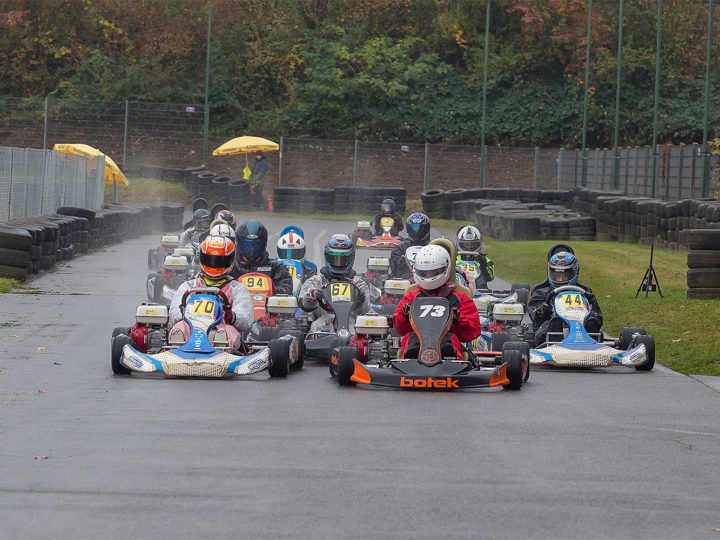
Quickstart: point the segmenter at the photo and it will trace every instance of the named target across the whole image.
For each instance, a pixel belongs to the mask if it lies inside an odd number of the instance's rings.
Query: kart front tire
[[[358,383],[350,379],[354,371],[354,361],[358,356],[358,351],[356,347],[345,346],[340,348],[338,356],[337,377],[337,381],[340,386],[354,386]]]
[[[272,339],[269,343],[271,364],[268,370],[270,377],[277,378],[286,378],[289,372],[290,356],[289,349],[290,345],[287,340],[277,339]]]
[[[291,369],[296,370],[302,369],[304,362],[304,333],[299,330],[291,330],[286,333],[292,336],[296,339],[298,348],[297,355],[297,359],[295,363],[290,366]]]
[[[648,360],[645,364],[636,366],[636,371],[650,371],[653,369],[655,361],[655,345],[654,338],[644,334],[636,336],[633,345],[638,347],[640,344],[644,344],[647,352]]]
[[[528,343],[520,341],[508,341],[503,345],[502,349],[503,353],[508,350],[516,350],[520,352],[523,363],[523,382],[527,382],[529,378],[530,364],[529,365],[530,352],[529,354],[530,348]]]
[[[111,363],[113,374],[126,375],[131,373],[131,370],[120,363],[122,356],[123,347],[127,344],[132,345],[132,340],[128,335],[120,334],[113,337],[111,344]]]
[[[630,346],[633,339],[633,334],[645,334],[644,328],[640,327],[622,327],[619,337],[617,341],[617,348],[621,350],[627,350]]]
[[[524,376],[523,369],[523,363],[522,354],[520,350],[514,348],[503,350],[502,355],[503,363],[507,363],[506,374],[510,382],[502,385],[504,389],[513,390],[519,390],[522,386]]]

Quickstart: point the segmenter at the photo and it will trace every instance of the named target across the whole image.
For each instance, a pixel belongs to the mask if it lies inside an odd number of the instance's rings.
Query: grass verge
[[[684,374],[720,375],[720,349],[717,345],[720,340],[720,301],[687,299],[686,264],[687,252],[655,248],[653,263],[664,297],[655,292],[648,293],[647,299],[644,291],[634,298],[649,264],[650,246],[609,242],[571,242],[580,263],[580,281],[590,286],[596,294],[604,316],[604,331],[617,336],[622,326],[643,326],[655,339],[657,361]],[[510,282],[528,282],[533,286],[546,278],[546,252],[554,242],[538,241],[502,242],[486,237],[485,242],[489,245],[488,254],[495,262],[497,274]]]
[[[15,280],[7,278],[0,278],[0,294],[5,293],[11,292],[17,284]]]
[[[125,187],[118,187],[118,198],[119,202],[135,203],[149,203],[165,201],[178,202],[183,204],[187,207],[192,207],[193,196],[185,189],[183,182],[174,182],[161,180],[150,178],[129,178],[129,186]],[[104,202],[109,203],[112,199],[112,186],[105,185]]]

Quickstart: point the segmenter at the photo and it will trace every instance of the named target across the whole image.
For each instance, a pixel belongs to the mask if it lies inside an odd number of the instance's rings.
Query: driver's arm
[[[407,316],[403,313],[405,305],[411,304],[413,300],[418,293],[418,291],[410,291],[401,299],[396,308],[393,318],[393,326],[400,335],[405,335],[411,332],[412,328],[409,320],[409,316]]]
[[[271,263],[273,266],[273,273],[272,277],[274,289],[276,294],[281,294],[288,295],[293,293],[293,283],[292,278],[286,266],[279,262],[275,261]]]
[[[369,288],[367,283],[361,279],[356,277],[353,281],[357,288],[361,291],[364,296],[364,300],[362,304],[358,309],[357,312],[361,314],[367,313],[371,310],[370,297],[370,293]]]
[[[528,303],[528,313],[536,329],[544,322],[552,317],[552,307],[549,305],[550,289],[544,288],[535,288],[532,293]]]
[[[310,277],[303,283],[298,296],[298,300],[301,308],[305,311],[312,311],[318,307],[318,302],[314,296],[315,292],[321,289],[322,285],[322,277],[317,274]]]
[[[171,301],[169,309],[169,319],[171,324],[174,324],[183,319],[183,315],[180,308],[181,304],[184,294],[189,288],[189,280],[181,284],[176,291]]]
[[[586,291],[586,297],[590,306],[591,310],[589,316],[597,320],[601,328],[603,323],[603,318],[601,310],[598,302],[596,297],[590,288],[586,286],[582,286]]]
[[[376,215],[374,225],[375,234],[377,235],[381,235],[383,231],[382,228],[381,222],[383,215],[385,214],[381,213]]]
[[[457,321],[453,322],[452,327],[452,331],[458,338],[462,342],[470,342],[479,336],[481,332],[481,325],[476,305],[466,294],[459,292],[455,292],[456,296],[460,299],[459,313],[459,317]]]

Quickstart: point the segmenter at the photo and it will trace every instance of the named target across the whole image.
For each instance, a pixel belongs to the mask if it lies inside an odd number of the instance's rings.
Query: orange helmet
[[[200,262],[202,270],[205,276],[211,279],[219,279],[225,276],[232,270],[235,258],[235,244],[230,238],[219,236],[208,236],[203,241],[200,248]]]

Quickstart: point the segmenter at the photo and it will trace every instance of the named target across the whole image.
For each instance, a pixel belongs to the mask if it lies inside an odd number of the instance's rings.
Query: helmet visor
[[[290,259],[299,260],[303,258],[305,254],[305,248],[281,248],[277,247],[278,258],[283,259]]]
[[[563,284],[568,283],[572,280],[573,276],[573,270],[569,268],[561,269],[553,269],[551,268],[549,272],[550,281],[555,284]]]
[[[209,229],[210,225],[210,219],[202,219],[197,221],[194,224],[196,228],[197,229],[201,231],[206,231]]]
[[[227,255],[218,255],[206,254],[201,251],[200,256],[200,261],[202,266],[212,269],[223,270],[231,266],[234,261],[234,252]]]
[[[238,250],[242,257],[249,261],[257,261],[261,259],[265,251],[265,245],[263,241],[257,238],[255,239],[238,239]]]
[[[458,246],[461,251],[470,251],[479,252],[482,244],[482,240],[478,239],[472,240],[458,240]]]
[[[418,278],[427,280],[436,278],[446,273],[447,271],[447,265],[439,268],[426,270],[422,270],[415,267],[414,270],[415,274]]]
[[[330,267],[341,269],[349,268],[348,267],[353,264],[355,256],[355,252],[344,252],[340,253],[325,253],[325,260]]]

